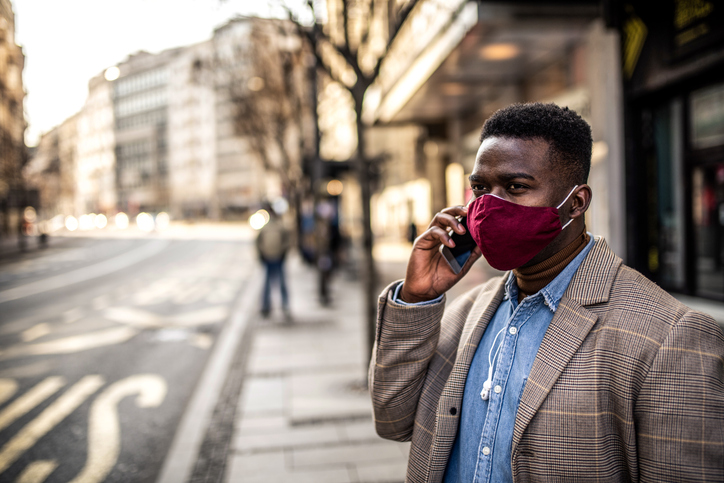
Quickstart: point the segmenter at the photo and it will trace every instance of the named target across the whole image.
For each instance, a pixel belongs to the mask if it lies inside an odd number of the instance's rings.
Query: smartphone
[[[466,231],[464,235],[460,235],[453,231],[451,237],[455,244],[455,248],[450,248],[444,245],[440,245],[440,251],[443,257],[447,262],[455,274],[458,274],[467,261],[476,245],[476,244],[469,232],[466,221],[466,217],[461,217],[457,220],[464,226]]]

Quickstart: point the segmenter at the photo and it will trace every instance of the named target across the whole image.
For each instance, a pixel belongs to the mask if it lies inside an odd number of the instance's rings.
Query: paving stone
[[[372,418],[368,419],[370,420],[348,422],[341,425],[341,431],[342,431],[346,441],[352,442],[359,441],[375,441],[380,440],[380,436],[376,432]]]
[[[247,434],[239,432],[235,437],[232,443],[232,449],[245,453],[273,449],[278,449],[327,445],[340,443],[342,439],[339,429],[334,425],[324,425],[322,426],[301,427],[301,428],[290,427],[263,434]]]
[[[287,471],[284,451],[275,451],[260,454],[250,455],[241,455],[232,453],[227,466],[227,481],[242,481],[242,478],[255,475],[266,475],[269,481],[274,481],[273,475],[278,475],[283,474]]]
[[[241,412],[237,416],[237,431],[242,434],[255,434],[264,433],[277,430],[284,430],[287,426],[287,419],[282,415],[259,415],[249,414],[245,415]]]
[[[290,468],[286,463],[285,453],[281,451],[249,455],[231,454],[225,477],[226,483],[351,483],[350,470],[345,467],[328,468],[296,469]]]
[[[293,422],[336,420],[370,417],[372,411],[370,398],[366,391],[355,390],[355,386],[360,384],[363,372],[359,370],[345,370],[334,372],[318,373],[306,375],[291,375],[291,385],[290,416]]]
[[[374,464],[359,464],[355,467],[357,474],[358,481],[366,483],[404,483],[406,474],[406,465],[402,465],[398,463],[388,464],[382,464],[376,463]]]
[[[284,381],[282,377],[273,377],[271,378],[249,378],[245,380],[243,389],[241,395],[241,402],[242,414],[246,416],[256,413],[281,413],[284,408],[284,402],[285,394]]]
[[[332,447],[297,449],[291,451],[293,468],[310,467],[325,467],[351,464],[358,465],[362,463],[384,463],[389,464],[402,463],[406,464],[406,460],[396,443],[381,440],[375,443],[353,444],[343,444]]]

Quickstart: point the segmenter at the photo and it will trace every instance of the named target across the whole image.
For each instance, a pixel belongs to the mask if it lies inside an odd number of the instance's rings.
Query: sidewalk
[[[342,270],[336,273],[332,283],[332,305],[325,308],[318,303],[316,271],[302,263],[298,256],[292,256],[286,266],[293,322],[285,322],[276,298],[275,311],[268,320],[257,318],[250,333],[250,350],[236,417],[234,434],[227,460],[226,482],[312,482],[316,483],[375,482],[404,482],[409,444],[386,441],[376,435],[373,425],[370,397],[365,385],[368,355],[364,346],[364,326],[361,283]]]

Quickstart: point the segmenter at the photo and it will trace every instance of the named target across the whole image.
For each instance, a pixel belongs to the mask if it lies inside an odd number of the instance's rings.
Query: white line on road
[[[57,468],[58,464],[57,460],[41,460],[33,462],[26,467],[16,481],[16,483],[43,483],[51,473]]]
[[[261,291],[263,279],[260,266],[256,265],[249,277],[245,293],[238,299],[230,320],[217,338],[217,342],[181,421],[156,483],[182,483],[188,481],[196,461],[207,429],[211,421],[212,415],[235,353],[241,345],[241,339],[250,316],[255,313],[254,309],[257,305]]]
[[[98,375],[90,375],[83,378],[49,406],[36,418],[29,423],[0,449],[0,474],[10,467],[19,457],[71,413],[104,384],[103,378]]]
[[[18,419],[26,414],[65,385],[65,380],[61,377],[48,377],[18,398],[5,408],[0,414],[0,431],[6,428]]]
[[[159,253],[169,245],[170,240],[155,240],[131,251],[105,261],[67,273],[36,281],[0,292],[0,303],[11,301],[53,290],[106,275],[133,265],[151,257]]]
[[[88,455],[86,463],[81,471],[70,483],[98,483],[104,481],[117,462],[120,450],[121,436],[118,413],[118,405],[125,397],[137,394],[136,403],[137,407],[158,407],[163,401],[167,392],[167,384],[160,376],[151,374],[144,374],[131,376],[115,383],[110,386],[96,398],[91,407],[89,420]]]
[[[14,379],[6,378],[2,378],[0,381],[0,405],[1,405],[12,397],[17,391],[18,387],[18,383]]]
[[[128,340],[140,333],[138,329],[124,326],[96,331],[49,341],[31,344],[19,344],[0,351],[0,360],[4,360],[26,356],[73,353],[105,346],[119,344]]]

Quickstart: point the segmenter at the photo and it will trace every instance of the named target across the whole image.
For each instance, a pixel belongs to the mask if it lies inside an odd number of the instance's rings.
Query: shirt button
[[[517,328],[515,327],[510,327],[509,330],[509,332],[511,335],[515,335],[517,332]]]
[[[494,388],[494,392],[496,393],[500,393],[502,391],[502,387],[500,385],[496,385]]]
[[[549,305],[548,301],[544,299],[543,303],[545,306],[549,306]]]
[[[482,451],[485,456],[489,455],[491,450],[490,449],[491,448],[487,447],[488,446],[484,447]]]

